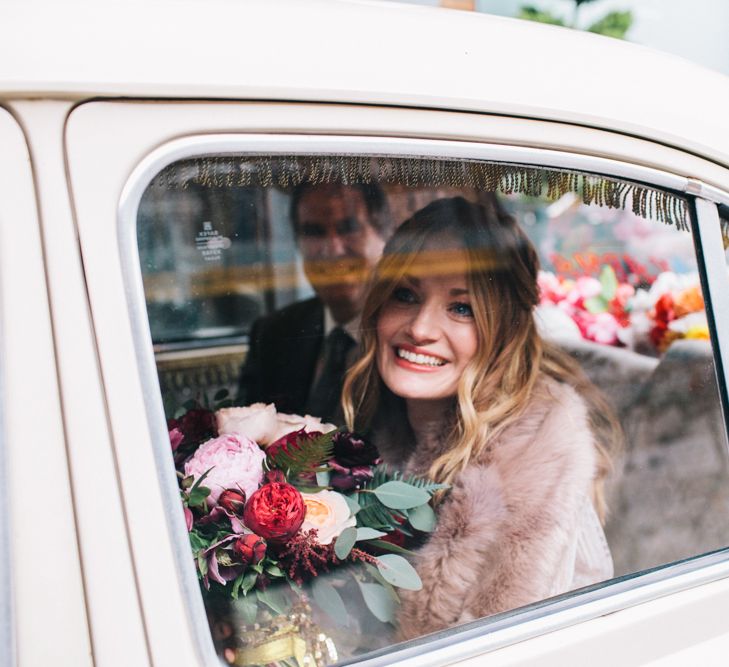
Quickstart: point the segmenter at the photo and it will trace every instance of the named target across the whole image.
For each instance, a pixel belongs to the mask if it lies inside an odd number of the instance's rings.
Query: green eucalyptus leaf
[[[436,523],[436,516],[434,511],[429,504],[425,504],[408,511],[408,519],[411,525],[416,529],[423,532],[431,532],[435,529]]]
[[[242,617],[246,624],[251,625],[257,621],[258,609],[257,596],[254,594],[241,596],[235,601],[234,606],[236,610]]]
[[[341,560],[346,559],[354,545],[357,539],[357,529],[354,527],[349,527],[344,529],[337,538],[334,545],[334,550],[337,557]]]
[[[349,620],[346,608],[342,599],[339,593],[330,582],[325,579],[321,574],[312,581],[312,594],[315,602],[337,625],[348,626]]]
[[[226,388],[222,388],[216,392],[213,398],[213,400],[217,402],[221,401],[229,396],[229,390]]]
[[[270,608],[275,614],[282,615],[286,613],[288,605],[285,597],[279,590],[273,587],[269,587],[264,590],[257,590],[256,593],[258,601]]]
[[[361,591],[366,605],[370,611],[376,618],[382,622],[393,622],[395,617],[395,603],[392,598],[380,584],[372,583],[358,582]]]
[[[421,488],[416,487],[402,481],[388,481],[374,489],[373,491],[378,500],[388,508],[400,510],[409,509],[419,506],[428,502],[430,497],[429,493]]]
[[[387,533],[368,527],[361,527],[356,529],[356,541],[360,541],[374,539],[385,536]]]
[[[360,511],[361,507],[356,497],[350,497],[352,496],[343,495],[350,509],[351,514],[354,515]]]
[[[422,587],[422,581],[413,566],[403,557],[395,554],[386,554],[378,557],[378,570],[387,581],[394,586],[408,590],[420,590]]]

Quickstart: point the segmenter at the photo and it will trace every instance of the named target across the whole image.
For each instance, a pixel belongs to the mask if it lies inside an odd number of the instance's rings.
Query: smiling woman
[[[597,512],[604,510],[603,482],[622,435],[604,400],[568,356],[545,343],[537,332],[533,311],[539,301],[537,252],[512,217],[505,214],[494,198],[486,196],[487,207],[458,198],[436,200],[403,223],[386,246],[363,309],[363,354],[345,383],[343,400],[349,427],[370,432],[388,464],[453,485],[448,497],[438,509],[438,527],[414,560],[424,586],[420,592],[404,592],[399,622],[401,637],[412,637],[525,604],[612,577],[613,563]],[[431,253],[451,250],[452,265],[433,266]]]

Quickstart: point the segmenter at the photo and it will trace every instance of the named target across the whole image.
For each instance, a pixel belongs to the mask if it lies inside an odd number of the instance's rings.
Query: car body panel
[[[202,4],[168,0],[53,3],[15,0],[4,4],[0,32],[0,97],[125,97],[291,100],[440,108],[555,120],[642,136],[729,165],[729,138],[726,134],[724,110],[729,104],[728,78],[677,57],[592,34],[499,17],[386,3],[370,2],[215,0]],[[42,10],[44,21],[33,21]],[[24,27],[36,23],[31,34]]]
[[[61,653],[79,667],[92,664],[88,620],[76,532],[73,491],[67,464],[62,413],[56,374],[53,333],[46,291],[46,275],[28,147],[19,124],[6,110],[0,109],[0,245],[0,299],[2,327],[0,334],[0,364],[3,376],[4,452],[8,482],[3,491],[9,505],[4,505],[4,515],[10,535],[10,586],[0,586],[4,596],[13,594],[10,605],[15,615],[8,630],[14,630],[18,664],[51,664]]]

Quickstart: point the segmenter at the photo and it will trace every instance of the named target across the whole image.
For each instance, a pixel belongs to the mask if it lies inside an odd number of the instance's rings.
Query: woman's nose
[[[408,324],[408,330],[407,332],[414,342],[421,344],[436,341],[439,335],[440,328],[438,315],[435,308],[426,303],[420,306],[413,314]]]

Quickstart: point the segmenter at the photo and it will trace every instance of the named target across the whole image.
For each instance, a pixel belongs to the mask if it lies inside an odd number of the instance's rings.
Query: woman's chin
[[[451,390],[440,384],[430,383],[426,377],[418,376],[420,377],[403,379],[392,378],[384,382],[394,394],[406,400],[421,401],[428,401],[441,400],[455,395],[455,389]]]

